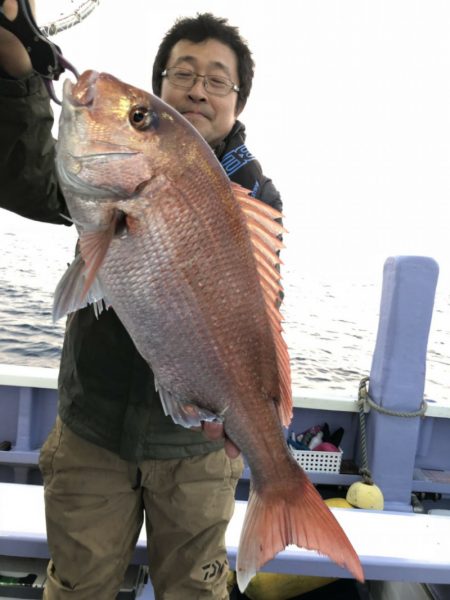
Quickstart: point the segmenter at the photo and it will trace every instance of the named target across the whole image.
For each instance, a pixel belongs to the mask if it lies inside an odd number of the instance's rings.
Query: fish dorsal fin
[[[287,345],[282,336],[282,316],[279,309],[281,302],[282,287],[279,267],[281,263],[278,253],[283,246],[280,237],[285,230],[280,222],[282,216],[280,212],[261,201],[251,197],[250,192],[238,184],[232,183],[233,192],[239,203],[245,217],[250,234],[255,259],[275,344],[276,350],[279,379],[279,401],[277,405],[279,417],[282,424],[287,427],[292,419],[292,399],[289,355]]]
[[[281,219],[282,215],[279,211],[262,201],[251,196],[251,191],[234,182],[230,182],[235,196],[241,203],[242,209],[246,205],[250,211],[256,211],[273,219]],[[281,231],[284,231],[283,227]]]

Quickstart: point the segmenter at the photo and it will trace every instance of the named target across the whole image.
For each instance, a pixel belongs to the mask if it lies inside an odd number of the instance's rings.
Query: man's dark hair
[[[209,39],[215,39],[228,46],[233,50],[237,58],[239,82],[239,87],[237,107],[239,111],[244,108],[251,89],[254,72],[254,62],[247,44],[240,35],[238,28],[229,25],[227,19],[217,17],[210,13],[197,13],[196,17],[188,17],[178,19],[162,40],[153,64],[152,84],[154,95],[161,96],[162,79],[161,74],[166,67],[172,48],[181,40],[188,40],[194,43],[199,43]]]

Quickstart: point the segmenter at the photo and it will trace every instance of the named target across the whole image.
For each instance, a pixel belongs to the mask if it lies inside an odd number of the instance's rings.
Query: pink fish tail
[[[237,560],[237,580],[239,589],[243,592],[251,579],[263,565],[290,544],[316,551],[327,556],[333,561],[350,572],[358,581],[364,581],[364,574],[359,558],[343,530],[315,488],[303,472],[299,470],[295,482],[276,489],[269,487],[259,491],[253,489],[250,494],[246,515],[241,535]]]

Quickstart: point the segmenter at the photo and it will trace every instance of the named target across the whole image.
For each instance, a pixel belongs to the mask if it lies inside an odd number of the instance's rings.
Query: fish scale
[[[131,309],[127,317],[130,322],[129,328],[133,337],[142,353],[148,358],[150,354],[155,358],[150,359],[155,368],[156,361],[162,360],[165,364],[167,369],[172,367],[176,364],[181,364],[184,373],[184,365],[192,363],[192,348],[200,349],[211,341],[208,331],[200,326],[199,317],[205,313],[196,309],[196,305],[192,300],[195,296],[190,286],[180,285],[180,279],[170,263],[164,266],[165,273],[162,277],[166,284],[148,291],[151,296],[157,297],[158,301],[154,305],[151,318],[146,316],[144,322],[133,318],[133,312],[141,315],[150,314],[141,289],[137,288],[135,295],[131,289],[127,297],[135,309]],[[113,244],[101,270],[103,280],[116,280],[116,291],[107,290],[108,295],[118,295],[123,297],[127,283],[119,290],[121,280],[116,276],[117,265],[120,264],[117,254],[121,252],[119,243]],[[153,261],[168,254],[163,243],[157,251],[143,257],[142,263],[151,271]],[[199,364],[199,371],[205,371],[204,364],[208,364],[209,368],[207,372],[211,371],[211,354],[209,346],[206,350],[197,353],[196,360]],[[149,329],[157,328],[161,335],[161,343],[153,337],[149,339],[145,337],[142,343],[140,331],[144,330],[147,324]],[[188,323],[188,330],[183,338],[178,335],[179,331],[176,320],[172,316],[182,314],[184,320]],[[138,255],[138,248],[132,247],[127,250],[132,257]],[[143,270],[135,260],[134,269],[139,273]],[[149,243],[143,246],[152,247],[153,241],[149,235]],[[115,307],[120,315],[121,309],[120,305]],[[169,321],[164,320],[166,315],[170,316]],[[171,357],[171,361],[166,360],[166,356]],[[215,370],[219,370],[220,362]],[[139,240],[138,246],[144,241]],[[205,357],[202,364],[201,356]],[[177,348],[172,348],[175,342]],[[173,359],[178,356],[177,362]],[[159,373],[164,373],[162,368]],[[194,371],[193,377],[197,378]],[[175,375],[171,372],[171,378]],[[166,377],[160,377],[165,381]],[[149,346],[148,350],[145,345]]]
[[[344,532],[288,449],[283,430],[293,416],[288,350],[281,334],[279,257],[280,213],[249,196],[249,192],[230,182],[209,146],[183,117],[159,99],[107,75],[90,71],[83,74],[75,86],[66,81],[56,161],[60,184],[80,237],[80,252],[55,292],[55,318],[106,297],[120,318],[136,346],[153,371],[164,411],[177,423],[189,427],[206,420],[221,419],[228,437],[241,449],[249,464],[253,481],[238,551],[237,578],[241,591],[258,569],[291,542],[327,555],[362,581],[363,575],[360,560]],[[131,118],[139,106],[139,126]]]

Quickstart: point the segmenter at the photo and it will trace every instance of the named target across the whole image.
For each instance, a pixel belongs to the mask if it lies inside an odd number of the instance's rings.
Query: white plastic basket
[[[339,473],[343,454],[342,449],[338,452],[330,452],[310,450],[311,451],[301,451],[296,449],[289,445],[289,448],[294,458],[305,471],[312,472],[318,472]]]

